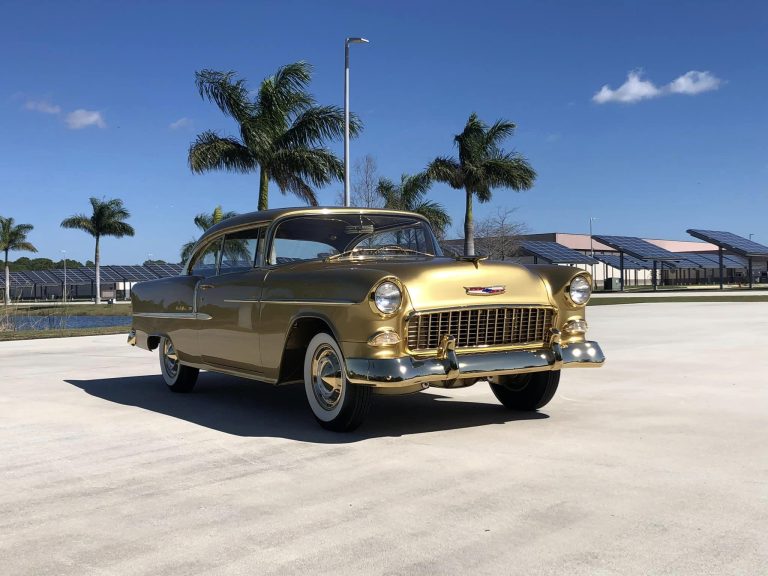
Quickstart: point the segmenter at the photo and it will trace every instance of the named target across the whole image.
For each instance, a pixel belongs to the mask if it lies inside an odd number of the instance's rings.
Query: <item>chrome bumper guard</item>
[[[562,345],[554,341],[550,347],[532,350],[520,350],[471,354],[457,356],[450,344],[441,347],[436,357],[423,359],[408,357],[384,359],[350,358],[346,360],[347,376],[352,383],[371,385],[378,387],[401,387],[438,381],[448,381],[460,378],[476,379],[510,374],[557,370],[563,367],[601,367],[605,360],[604,354],[597,342],[587,342]]]

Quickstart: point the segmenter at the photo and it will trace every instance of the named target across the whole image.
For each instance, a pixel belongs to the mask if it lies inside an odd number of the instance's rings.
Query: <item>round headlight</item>
[[[374,295],[374,300],[376,308],[381,312],[385,314],[390,314],[395,312],[400,307],[402,300],[402,295],[399,287],[392,282],[385,281],[381,283],[376,289]]]
[[[569,294],[571,299],[575,304],[582,305],[588,301],[591,295],[591,288],[590,283],[585,276],[577,276],[572,279],[569,289]]]

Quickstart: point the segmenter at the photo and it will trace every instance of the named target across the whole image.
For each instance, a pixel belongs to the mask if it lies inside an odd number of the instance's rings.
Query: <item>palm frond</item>
[[[301,177],[291,174],[283,174],[278,178],[274,178],[283,195],[288,191],[307,204],[313,206],[318,206],[318,201],[315,192]]]
[[[516,126],[514,123],[504,120],[498,120],[491,126],[490,126],[485,134],[485,146],[489,148],[498,148],[503,140],[514,134]]]
[[[196,73],[196,84],[201,97],[216,104],[224,114],[233,118],[239,123],[245,122],[253,110],[248,97],[248,91],[245,81],[241,79],[234,81],[235,71],[221,72],[205,69]]]
[[[536,177],[536,173],[526,159],[516,154],[510,153],[486,160],[483,166],[489,186],[496,187],[505,187],[518,191],[530,189],[533,185]]]
[[[311,106],[302,112],[280,138],[275,142],[276,148],[285,148],[308,147],[320,145],[326,140],[333,140],[344,137],[344,110],[336,106]],[[355,136],[361,131],[362,125],[358,118],[350,116],[350,135]]]
[[[344,169],[343,164],[331,151],[323,148],[299,148],[301,149],[280,150],[272,157],[269,167],[269,173],[276,182],[285,181],[289,175],[293,175],[303,180],[308,181],[315,186],[324,186],[335,180],[343,180]]]
[[[449,157],[438,157],[429,164],[426,171],[427,176],[432,180],[449,184],[453,189],[460,189],[464,187],[464,178],[462,173],[461,166],[455,158]]]
[[[384,199],[384,207],[392,209],[402,209],[400,195],[398,189],[400,188],[396,185],[389,178],[381,177],[378,182],[376,188],[377,193]]]
[[[427,218],[438,236],[442,236],[445,229],[451,225],[452,219],[448,213],[442,205],[433,201],[424,201],[412,207],[411,211],[418,213]]]
[[[288,127],[289,117],[297,115],[314,104],[313,98],[307,93],[306,89],[311,79],[311,66],[304,62],[297,62],[279,68],[275,75],[264,80],[260,86],[256,102],[256,116],[267,120],[268,126],[281,133]]]
[[[190,147],[188,157],[189,166],[193,172],[198,173],[216,169],[245,173],[254,171],[258,166],[256,160],[247,147],[233,138],[221,137],[212,131],[206,131],[198,135]]]
[[[96,232],[91,221],[91,218],[83,214],[77,214],[63,220],[60,225],[64,228],[71,229],[76,229],[84,231],[96,237]]]

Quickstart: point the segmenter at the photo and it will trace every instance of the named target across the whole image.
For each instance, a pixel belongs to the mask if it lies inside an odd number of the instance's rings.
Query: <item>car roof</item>
[[[242,214],[225,219],[207,230],[201,237],[197,243],[224,230],[245,226],[271,222],[286,216],[299,215],[356,214],[376,214],[409,215],[422,220],[426,220],[423,216],[410,212],[387,209],[351,207],[291,207],[287,208],[270,209],[262,211],[256,211]]]

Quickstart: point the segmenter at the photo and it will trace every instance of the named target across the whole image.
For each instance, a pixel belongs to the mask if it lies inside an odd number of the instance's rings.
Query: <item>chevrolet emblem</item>
[[[495,286],[481,287],[464,287],[467,295],[472,295],[485,296],[496,295],[505,293],[505,285],[496,285]]]

